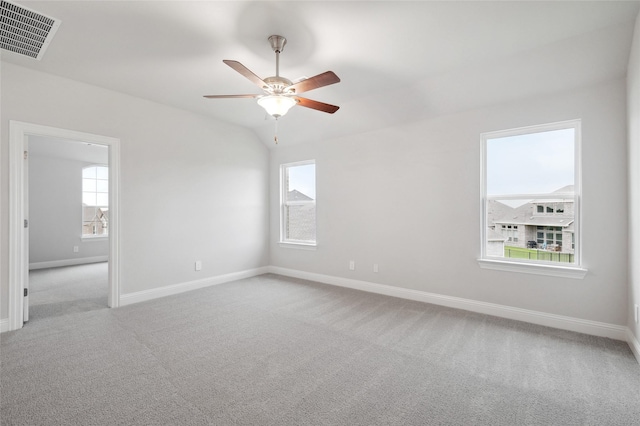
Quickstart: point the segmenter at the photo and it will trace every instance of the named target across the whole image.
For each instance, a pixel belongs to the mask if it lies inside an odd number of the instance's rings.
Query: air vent
[[[0,47],[5,50],[40,60],[60,25],[60,21],[43,15],[34,11],[3,0],[0,0],[0,7],[1,16],[0,21]]]

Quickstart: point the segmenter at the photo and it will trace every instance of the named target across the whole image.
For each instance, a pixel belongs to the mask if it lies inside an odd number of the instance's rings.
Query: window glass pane
[[[106,235],[108,226],[108,217],[107,210],[109,193],[108,192],[108,166],[90,166],[83,169],[83,179],[82,183],[83,189],[82,198],[83,207],[82,235]]]
[[[487,194],[492,195],[505,194],[539,194],[550,193],[568,185],[574,185],[574,139],[575,129],[564,129],[491,139],[487,139],[486,150]],[[516,159],[526,159],[526,167],[523,167],[523,162]]]
[[[93,206],[97,205],[96,202],[96,193],[88,192],[83,192],[83,204],[87,205],[88,206]]]
[[[306,164],[308,165],[292,166],[288,167],[285,175],[286,177],[286,197],[287,201],[308,201],[315,200],[315,164]]]
[[[96,215],[96,207],[84,206],[83,209],[83,222],[89,222],[93,220]]]
[[[96,180],[94,179],[85,179],[87,178],[83,179],[83,185],[82,190],[85,192],[95,192],[96,190]]]
[[[94,182],[96,182],[96,186],[95,190],[98,192],[108,192],[108,180],[98,180]]]
[[[295,205],[285,206],[287,219],[285,234],[287,240],[310,241],[316,241],[316,213],[314,204],[304,204],[302,205]]]
[[[315,200],[316,196],[315,179],[315,162],[305,164],[282,165],[283,204],[282,208],[281,237],[284,241],[314,243],[316,239],[316,217]]]
[[[96,178],[96,171],[95,167],[88,167],[83,169],[83,178]]]
[[[95,168],[97,173],[96,176],[99,179],[108,179],[108,168],[103,166],[99,166]]]
[[[96,205],[101,206],[107,206],[108,204],[108,194],[106,193],[97,193],[96,196]]]

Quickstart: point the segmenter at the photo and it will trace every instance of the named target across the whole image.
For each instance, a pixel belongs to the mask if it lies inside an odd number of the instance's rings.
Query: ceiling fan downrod
[[[268,39],[274,52],[276,53],[276,77],[279,77],[279,55],[283,50],[286,43],[286,38],[282,36],[278,35],[271,35]]]

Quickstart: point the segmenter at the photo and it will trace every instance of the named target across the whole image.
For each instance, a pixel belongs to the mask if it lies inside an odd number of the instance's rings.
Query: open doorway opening
[[[107,230],[107,236],[99,235],[97,231],[93,236],[96,244],[102,237],[106,242],[108,249],[106,259],[99,257],[104,255],[87,256],[94,264],[101,259],[106,263],[108,287],[107,292],[107,307],[118,307],[120,301],[119,278],[119,212],[118,205],[120,140],[110,137],[16,121],[10,121],[10,137],[9,154],[10,158],[9,203],[9,330],[20,329],[29,317],[29,267],[40,266],[51,266],[66,267],[71,265],[45,263],[56,261],[48,260],[30,262],[30,213],[29,182],[29,143],[41,138],[67,143],[90,145],[99,145],[108,152],[107,205],[97,205],[91,206],[97,218]],[[99,227],[96,221],[91,224],[92,218],[83,224],[83,203],[82,176],[78,188],[81,195],[78,210],[80,215],[78,236],[82,229],[94,229],[92,225]],[[81,252],[81,243],[71,243],[71,253],[78,253],[78,257],[71,256],[72,262],[77,262]],[[69,242],[62,244],[55,241],[54,246],[66,250]],[[48,226],[61,226],[57,222]],[[46,213],[46,205],[42,210]],[[83,238],[89,240],[90,235]]]
[[[28,173],[27,183],[29,222],[28,230],[29,240],[28,306],[25,306],[25,321],[31,321],[78,312],[108,308],[109,214],[109,147],[105,145],[38,135],[27,135]]]

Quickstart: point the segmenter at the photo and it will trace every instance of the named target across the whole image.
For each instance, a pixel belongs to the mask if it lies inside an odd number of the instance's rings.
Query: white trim
[[[87,235],[81,236],[81,240],[83,243],[86,242],[96,242],[107,241],[109,237],[107,233],[106,235],[101,235],[91,236]]]
[[[291,249],[312,250],[316,250],[317,247],[316,244],[302,243],[297,243],[295,242],[289,241],[287,242],[280,242],[278,243],[280,247],[285,248]]]
[[[627,336],[626,340],[632,352],[639,364],[640,364],[640,343],[636,338],[632,332],[631,328],[627,328]]]
[[[78,265],[94,263],[107,262],[109,259],[108,254],[103,256],[99,256],[80,258],[70,259],[66,259],[51,261],[37,262],[29,264],[29,270],[33,270],[51,268]]]
[[[527,263],[503,260],[483,259],[478,259],[477,261],[480,267],[484,269],[498,270],[503,271],[523,273],[566,278],[583,279],[589,270],[583,268],[559,266],[549,264]]]
[[[121,295],[120,300],[120,306],[124,306],[168,296],[183,293],[189,291],[238,280],[252,277],[268,273],[268,267],[260,267],[253,269],[216,276],[152,289],[131,293]]]
[[[3,333],[9,331],[9,320],[8,318],[6,319],[0,319],[0,333]]]
[[[119,307],[120,282],[119,277],[119,221],[118,212],[120,157],[120,139],[29,123],[10,120],[9,159],[9,296],[8,304],[9,330],[16,330],[23,326],[23,312],[24,308],[23,291],[27,279],[26,268],[27,258],[25,251],[23,220],[27,218],[23,201],[25,197],[25,187],[24,176],[25,168],[23,154],[28,136],[37,135],[79,141],[108,146],[109,150],[109,164],[110,168],[109,181],[110,194],[109,277],[108,307]]]
[[[627,341],[627,328],[623,326],[529,310],[502,305],[449,296],[357,280],[271,266],[269,270],[271,273],[314,281],[327,284],[395,297],[428,303],[490,315],[560,329],[572,331],[597,336],[611,338],[616,340]]]

